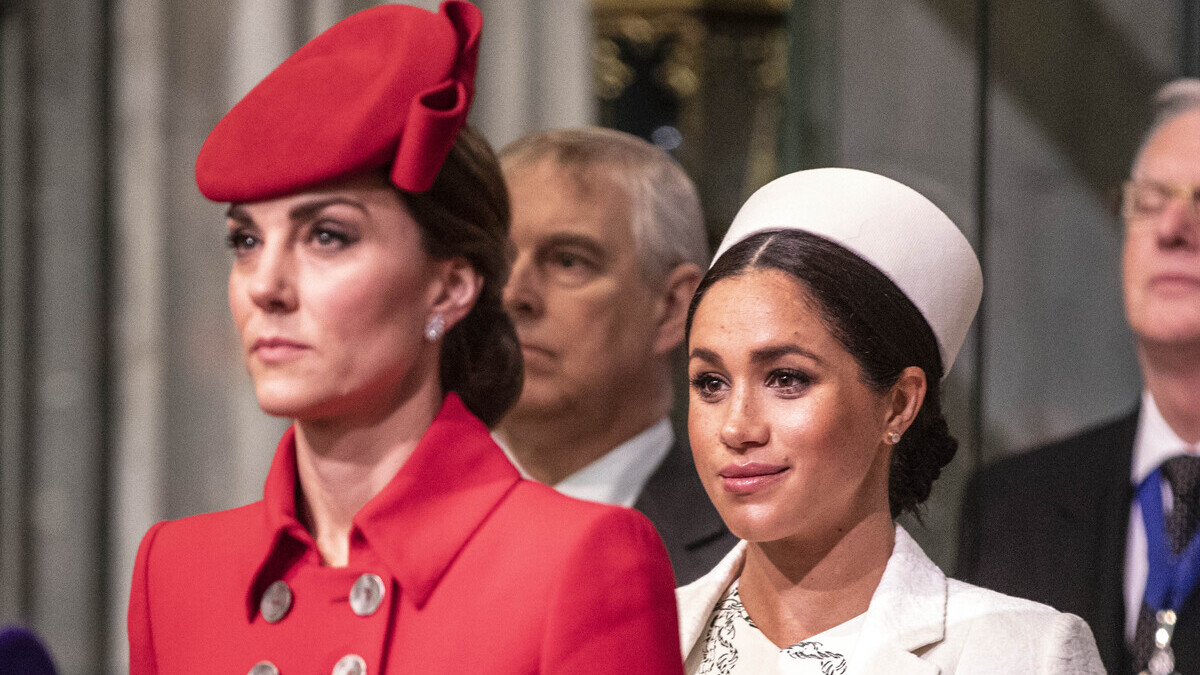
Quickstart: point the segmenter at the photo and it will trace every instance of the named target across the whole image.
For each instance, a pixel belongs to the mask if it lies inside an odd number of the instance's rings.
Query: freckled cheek
[[[830,446],[826,437],[803,424],[780,425],[774,429],[774,444],[802,476],[827,471],[830,462],[835,459],[837,454]]]
[[[695,463],[705,481],[716,480],[714,476],[721,466],[726,456],[719,437],[722,415],[717,407],[697,401],[695,393],[690,396],[688,419],[688,429],[689,441]]]
[[[785,408],[772,414],[772,439],[777,448],[790,459],[793,464],[802,474],[825,475],[835,471],[835,467],[846,462],[847,444],[847,430],[855,428],[853,424],[821,410],[795,409],[790,411]]]

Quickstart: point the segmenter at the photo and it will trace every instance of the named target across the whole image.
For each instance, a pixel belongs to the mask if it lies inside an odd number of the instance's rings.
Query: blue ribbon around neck
[[[1195,535],[1180,554],[1174,554],[1166,537],[1162,490],[1162,476],[1157,468],[1138,487],[1137,496],[1146,533],[1148,561],[1149,567],[1144,599],[1152,610],[1172,609],[1178,612],[1186,601],[1200,577],[1200,532]]]

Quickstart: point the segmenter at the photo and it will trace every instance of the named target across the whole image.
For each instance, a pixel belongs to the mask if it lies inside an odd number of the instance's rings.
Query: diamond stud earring
[[[441,314],[435,314],[429,318],[424,333],[426,339],[431,342],[438,340],[444,334],[445,328],[445,322]]]

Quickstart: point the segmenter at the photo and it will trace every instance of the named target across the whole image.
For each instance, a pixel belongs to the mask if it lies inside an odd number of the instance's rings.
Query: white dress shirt
[[[579,499],[629,507],[633,506],[649,478],[666,457],[675,441],[673,429],[668,418],[662,418],[658,422],[572,474],[553,486],[559,492]],[[529,478],[529,474],[522,468],[502,439],[496,437],[497,442],[524,477]]]
[[[1188,444],[1172,430],[1162,415],[1149,391],[1142,393],[1142,402],[1132,456],[1131,482],[1135,490],[1150,473],[1171,457],[1187,454],[1200,454],[1200,447]],[[1135,498],[1131,506],[1126,551],[1124,595],[1125,603],[1125,634],[1127,642],[1132,644],[1135,634],[1138,615],[1143,598],[1148,574],[1147,545],[1146,533],[1139,504]],[[1169,487],[1164,480],[1163,486],[1164,512],[1169,514],[1174,500]]]

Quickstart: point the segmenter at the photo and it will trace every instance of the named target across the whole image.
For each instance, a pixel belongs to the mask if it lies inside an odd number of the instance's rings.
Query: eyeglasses
[[[1142,222],[1161,213],[1174,198],[1182,198],[1190,207],[1190,214],[1193,219],[1200,219],[1200,185],[1167,184],[1149,180],[1129,180],[1122,184],[1122,213],[1130,224]]]

